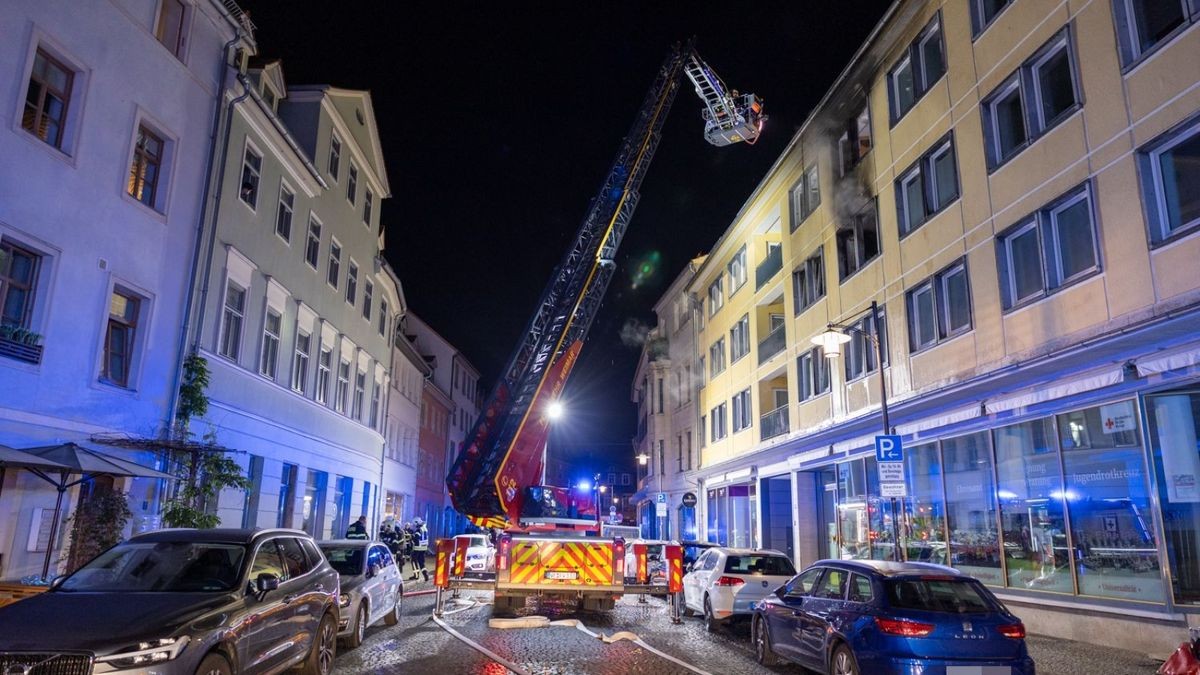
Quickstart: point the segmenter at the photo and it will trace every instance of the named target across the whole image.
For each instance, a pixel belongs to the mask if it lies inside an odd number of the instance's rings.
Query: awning
[[[1138,374],[1143,377],[1150,375],[1188,368],[1200,364],[1200,347],[1192,346],[1175,350],[1136,360],[1136,366]]]
[[[986,401],[986,410],[989,414],[1028,407],[1037,404],[1111,386],[1122,382],[1124,378],[1123,368],[1119,366],[1094,372],[1084,377],[1064,380],[1056,380],[1026,391],[1012,395]]]

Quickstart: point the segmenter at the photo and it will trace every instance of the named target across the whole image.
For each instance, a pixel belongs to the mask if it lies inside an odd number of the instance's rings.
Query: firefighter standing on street
[[[425,524],[421,518],[416,518],[414,522],[413,543],[413,555],[414,573],[412,579],[418,579],[418,574],[423,575],[424,580],[428,581],[429,575],[425,567],[425,560],[428,549],[428,531]]]

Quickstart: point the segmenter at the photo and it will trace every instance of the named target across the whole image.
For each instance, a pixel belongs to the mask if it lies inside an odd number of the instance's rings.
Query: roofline
[[[252,86],[247,75],[239,73],[237,80],[256,103],[288,146],[301,161],[305,168],[318,184],[327,191],[331,188],[321,175],[314,163],[300,146],[294,137],[274,111],[262,98],[256,87]]]
[[[369,90],[348,89],[337,87],[327,84],[308,84],[288,86],[289,97],[294,93],[303,94],[296,101],[301,102],[307,102],[313,100],[322,101],[331,95],[348,96],[355,96],[365,100],[364,109],[364,114],[369,116],[369,124],[371,143],[371,149],[379,159],[380,164],[376,173],[376,177],[382,190],[381,199],[393,197],[390,187],[390,182],[387,175],[386,161],[382,150],[378,122],[374,109],[373,98]],[[310,94],[319,94],[315,98]],[[341,120],[344,125],[346,120]]]
[[[423,391],[432,391],[442,402],[446,404],[449,409],[454,410],[455,408],[455,403],[452,398],[437,385],[432,379],[426,378],[422,387]]]
[[[457,356],[461,356],[461,358],[478,376],[480,372],[470,361],[456,345],[443,336],[427,322],[414,312],[410,310],[406,312],[406,317],[413,319],[427,328],[430,333],[450,348],[452,360]]]

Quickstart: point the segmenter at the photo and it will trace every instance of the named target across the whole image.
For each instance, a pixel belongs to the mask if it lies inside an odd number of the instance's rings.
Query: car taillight
[[[731,587],[743,585],[745,583],[743,579],[735,577],[725,576],[720,576],[715,582],[715,586]]]
[[[907,620],[891,619],[876,617],[875,622],[879,629],[887,634],[908,637],[923,637],[928,635],[933,631],[935,626],[931,624]]]
[[[496,565],[497,569],[502,571],[508,569],[508,557],[511,539],[508,535],[503,535],[500,539],[497,554]]]
[[[1016,624],[1000,625],[997,629],[1002,636],[1013,639],[1024,639],[1026,636],[1026,631],[1024,626],[1021,622]]]
[[[614,579],[623,579],[624,575],[625,549],[624,541],[620,538],[615,538],[613,545],[613,565],[615,572]]]

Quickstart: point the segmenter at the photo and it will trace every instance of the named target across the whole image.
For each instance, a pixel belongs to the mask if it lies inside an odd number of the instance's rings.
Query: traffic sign
[[[902,462],[904,458],[901,437],[898,435],[876,435],[875,442],[876,458],[878,462]]]
[[[878,475],[881,483],[904,483],[905,481],[903,462],[878,462]]]
[[[667,493],[657,493],[656,499],[656,503],[663,505],[667,504]]]
[[[656,503],[656,517],[666,517],[668,514],[668,507],[666,503]]]
[[[683,506],[691,508],[696,506],[697,502],[697,497],[694,493],[688,492],[682,496],[681,502]]]
[[[880,482],[880,496],[889,498],[894,497],[904,497],[907,495],[906,484],[902,482],[898,483],[893,482],[889,483]]]

